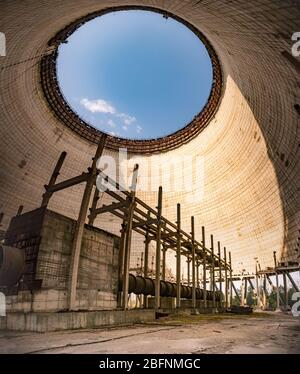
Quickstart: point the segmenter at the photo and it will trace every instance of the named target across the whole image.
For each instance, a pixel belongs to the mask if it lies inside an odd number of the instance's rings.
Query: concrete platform
[[[125,312],[121,310],[114,310],[74,312],[44,313],[8,313],[6,317],[0,318],[0,329],[5,330],[27,331],[36,332],[44,332],[68,330],[81,329],[91,329],[105,326],[129,324],[148,322],[155,320],[155,310],[144,310],[134,309]]]
[[[261,313],[255,313],[250,316],[241,315],[237,316],[231,315],[174,315],[151,323],[128,326],[119,326],[95,329],[40,333],[4,331],[0,331],[0,353],[7,353],[11,354],[18,353],[40,353],[69,354],[85,353],[92,354],[133,354],[137,353],[150,354],[175,354],[238,353],[258,354],[265,353],[300,353],[300,319],[280,313],[273,314]]]

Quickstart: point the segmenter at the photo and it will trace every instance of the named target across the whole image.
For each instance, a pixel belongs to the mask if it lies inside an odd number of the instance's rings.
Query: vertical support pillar
[[[287,310],[289,305],[288,304],[288,294],[287,281],[287,277],[285,272],[282,273],[283,278],[284,292],[284,301],[285,305],[284,306],[285,310]]]
[[[221,253],[221,245],[219,241],[218,242],[218,253],[219,269],[219,282],[220,298],[220,306],[222,306],[223,299],[222,286],[222,262]]]
[[[142,275],[143,274],[144,266],[144,252],[141,252],[141,261],[140,274]]]
[[[166,253],[167,251],[165,247],[163,246],[162,252],[163,256],[162,263],[162,280],[164,280],[165,282],[166,272]]]
[[[207,300],[206,283],[206,256],[205,239],[205,228],[206,227],[202,226],[202,235],[203,253],[203,292],[204,304],[204,308],[207,308]]]
[[[229,252],[229,258],[230,274],[230,279],[229,296],[229,307],[231,307],[233,303],[233,276],[232,265],[232,261],[231,252]]]
[[[192,308],[195,309],[196,307],[196,281],[195,272],[196,268],[195,259],[195,231],[194,222],[194,218],[192,215],[191,220],[191,227],[192,245]]]
[[[267,306],[267,297],[266,282],[266,275],[264,275],[263,278],[263,309],[266,310]]]
[[[124,221],[123,222],[121,226],[121,235],[120,242],[119,261],[118,276],[118,280],[119,284],[124,281],[123,280],[124,260],[124,251],[125,245],[126,229],[126,225]],[[120,290],[118,293],[118,307],[122,308],[122,293]]]
[[[228,308],[228,271],[227,266],[228,266],[227,262],[227,258],[226,247],[224,247],[224,253],[225,269],[225,292],[224,290],[225,294],[225,308]]]
[[[200,288],[199,275],[199,273],[200,263],[198,259],[196,262],[196,282],[197,288]]]
[[[82,242],[83,233],[92,191],[94,185],[96,180],[97,166],[98,159],[99,159],[103,152],[107,136],[103,135],[99,144],[94,158],[93,159],[92,165],[89,171],[89,175],[86,184],[82,200],[79,214],[75,229],[72,246],[71,255],[69,279],[68,296],[69,300],[69,310],[76,310],[76,294],[78,275],[79,262]],[[61,166],[66,155],[62,153],[61,157],[55,170],[53,174],[49,184],[54,184],[59,172]],[[42,206],[47,206],[50,196],[46,194],[44,196]]]
[[[247,305],[247,301],[248,287],[248,281],[246,277],[244,280],[245,281],[244,292],[244,304]]]
[[[211,272],[212,278],[212,286],[213,308],[217,307],[216,306],[216,299],[215,288],[216,290],[215,283],[215,264],[214,247],[214,242],[213,235],[211,235],[211,244],[212,262],[212,270],[211,268],[212,274]]]
[[[162,280],[165,281],[166,273],[166,256],[167,248],[165,246],[164,241],[163,239],[162,252],[163,256],[162,261]],[[164,223],[163,233],[165,234],[165,225]]]
[[[54,186],[63,164],[67,154],[66,152],[62,152],[58,161],[55,167],[49,182],[48,185],[45,185],[46,192],[43,195],[43,197],[41,207],[47,207],[50,199],[52,195],[52,193],[47,190],[53,186]]]
[[[244,306],[244,302],[245,300],[244,296],[245,292],[244,287],[245,287],[244,278],[242,275],[241,282],[241,296],[240,305],[243,306]]]
[[[126,233],[124,253],[124,265],[123,280],[123,284],[122,305],[124,310],[128,310],[128,301],[129,279],[130,256],[131,248],[132,230],[133,216],[136,203],[135,204],[136,189],[137,179],[138,165],[136,164],[134,168],[132,179],[132,183],[130,195],[127,199],[128,201],[128,211],[126,219]]]
[[[258,265],[258,261],[256,261],[256,285],[257,301],[257,308],[260,308],[261,306],[261,300],[260,291],[259,282]]]
[[[299,288],[295,282],[292,275],[291,275],[289,271],[286,271],[286,274],[291,283],[293,288],[294,288],[295,292],[299,292]]]
[[[149,261],[149,242],[150,244],[149,236],[149,232],[148,228],[147,228],[145,236],[145,242],[144,240],[145,245],[144,266],[144,277],[146,278],[148,277]],[[148,210],[147,218],[148,222],[150,219],[150,213]]]
[[[146,279],[148,277],[149,261],[149,242],[150,244],[149,236],[149,232],[147,228],[145,236],[145,242],[144,240],[145,246],[144,265],[144,269],[143,274]],[[144,308],[148,308],[148,298],[145,294],[144,299]],[[148,210],[147,218],[148,222],[150,218],[150,213]]]
[[[176,307],[180,309],[181,303],[181,287],[180,283],[181,271],[181,236],[180,232],[181,228],[181,208],[180,204],[177,204],[177,243],[176,264],[176,280],[177,286]]]
[[[157,216],[157,227],[156,248],[156,269],[155,290],[155,308],[157,311],[160,307],[160,276],[161,244],[161,229],[162,203],[162,187],[159,187],[158,197]]]
[[[190,264],[191,260],[188,254],[187,257],[187,261],[186,259],[187,265],[187,284],[189,288],[190,286]]]
[[[99,199],[99,191],[97,187],[96,186],[93,199],[92,206],[90,210],[89,221],[89,225],[93,226],[96,218],[96,216],[95,212],[97,208],[97,204]]]

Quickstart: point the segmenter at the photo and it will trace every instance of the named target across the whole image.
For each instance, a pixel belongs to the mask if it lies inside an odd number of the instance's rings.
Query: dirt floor
[[[29,333],[0,331],[0,353],[91,353],[98,354],[121,353],[137,353],[152,354],[159,353],[189,353],[193,354],[208,353],[247,353],[251,354],[270,353],[300,353],[300,319],[280,313],[256,313],[250,316],[224,315],[174,315],[159,320],[152,323],[101,329],[44,333]]]

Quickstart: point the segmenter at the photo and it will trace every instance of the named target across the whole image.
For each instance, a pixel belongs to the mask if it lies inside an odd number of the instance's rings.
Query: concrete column
[[[146,278],[148,277],[149,259],[149,245],[150,241],[149,238],[149,234],[147,230],[145,237],[145,242],[144,240],[145,246],[144,264],[144,277]],[[148,308],[148,299],[146,295],[144,297],[144,308]]]
[[[274,262],[274,266],[276,281],[276,310],[280,310],[280,298],[279,281],[277,269],[277,266],[276,251],[273,252]]]
[[[186,285],[190,286],[190,264],[191,260],[189,256],[187,256],[187,261],[186,259],[187,265],[187,282],[188,284]]]
[[[192,244],[192,306],[195,310],[196,306],[196,284],[195,279],[196,281],[195,274],[195,270],[196,266],[195,259],[195,234],[194,221],[194,217],[191,217],[191,226]]]
[[[211,244],[212,262],[211,276],[212,286],[212,291],[213,301],[213,305],[214,309],[216,307],[216,303],[215,286],[215,266],[214,249],[214,242],[213,235],[211,235]]]
[[[205,228],[206,227],[202,226],[202,236],[203,254],[203,288],[204,304],[204,308],[207,308],[207,300],[206,283],[206,256],[205,239]]]
[[[181,270],[181,237],[180,233],[181,227],[181,208],[180,204],[177,204],[177,243],[176,264],[176,278],[177,288],[176,307],[180,309],[181,303],[181,297],[180,299],[181,293],[181,289],[180,285],[181,281],[180,282]]]
[[[232,261],[231,252],[229,252],[229,260],[230,272],[230,276],[229,293],[229,306],[231,307],[233,303],[233,276],[232,265]]]
[[[121,283],[119,282],[123,282],[124,261],[125,244],[126,230],[126,225],[124,221],[123,220],[121,231],[120,245],[119,256],[119,265],[118,270],[119,276],[118,274],[119,284]],[[118,292],[118,307],[122,307],[122,292]]]
[[[267,296],[266,281],[266,275],[264,275],[263,278],[263,309],[266,310],[267,308]]]
[[[244,284],[244,279],[242,276],[241,281],[241,301],[240,305],[243,306],[244,306],[244,300],[245,302],[244,295],[245,293],[244,292],[245,282]]]
[[[165,282],[166,274],[166,254],[167,250],[163,245],[162,254],[163,252],[162,267],[162,280],[164,280]]]
[[[129,276],[130,256],[131,248],[132,232],[133,216],[136,203],[135,202],[136,191],[137,177],[138,165],[135,165],[133,173],[131,191],[130,196],[126,199],[128,199],[128,210],[126,220],[126,235],[125,239],[124,260],[123,285],[123,300],[122,305],[124,310],[128,310],[128,302],[129,280]]]
[[[148,277],[149,261],[149,246],[150,242],[149,237],[149,232],[147,228],[145,236],[145,242],[144,240],[145,245],[144,258],[144,276],[145,278]],[[151,217],[151,214],[148,210],[147,216],[147,220],[149,221]]]
[[[244,280],[245,283],[244,288],[244,304],[247,305],[247,301],[248,285],[248,281],[246,277]]]
[[[93,199],[92,206],[90,210],[89,221],[89,225],[93,226],[96,218],[95,210],[97,209],[97,205],[99,198],[99,191],[97,187],[96,186]]]
[[[282,274],[283,278],[284,292],[284,300],[285,306],[284,304],[285,310],[287,310],[289,306],[288,303],[288,294],[287,281],[287,277],[284,271]]]
[[[295,292],[299,292],[299,288],[293,278],[291,274],[287,271],[286,274],[289,279],[291,283],[293,288],[294,288]]]
[[[162,226],[161,222],[162,210],[162,187],[159,187],[158,199],[157,214],[157,227],[156,248],[156,269],[155,290],[155,308],[156,310],[160,308],[160,275],[161,253],[161,232]]]
[[[79,214],[75,229],[72,246],[71,252],[70,269],[69,277],[68,294],[68,302],[69,310],[76,310],[76,294],[78,275],[79,262],[82,242],[83,233],[92,191],[95,182],[97,169],[96,165],[97,165],[98,160],[102,154],[105,144],[106,139],[106,135],[102,137],[102,138],[97,148],[97,150],[90,169],[89,170],[89,175],[86,184],[82,200]],[[44,197],[42,205],[47,204],[47,195]],[[55,179],[55,175],[51,177]]]
[[[225,291],[224,290],[225,294],[225,307],[228,308],[228,277],[227,264],[228,266],[227,262],[227,258],[226,247],[224,247],[224,253],[225,269],[225,287],[224,285]]]
[[[196,282],[197,288],[200,288],[200,282],[199,273],[200,269],[199,271],[200,265],[200,263],[197,259],[196,264]]]
[[[258,271],[258,262],[256,262],[256,275],[255,277],[256,281],[256,285],[257,301],[257,308],[261,308],[261,302],[260,289],[259,285],[260,281]]]
[[[222,306],[223,297],[222,290],[222,269],[221,260],[222,262],[221,253],[221,245],[219,241],[218,242],[218,252],[219,268],[219,282],[220,298],[220,306]]]
[[[47,207],[50,199],[52,195],[52,193],[47,191],[50,187],[54,186],[58,176],[59,176],[61,168],[63,164],[67,154],[66,152],[62,152],[58,161],[54,169],[53,173],[47,186],[46,187],[46,192],[44,193],[42,202],[41,207]]]

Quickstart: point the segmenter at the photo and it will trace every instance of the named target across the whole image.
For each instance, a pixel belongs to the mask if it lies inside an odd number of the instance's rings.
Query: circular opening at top
[[[114,137],[132,139],[154,139],[163,137],[176,132],[192,122],[207,104],[211,94],[214,77],[211,57],[205,45],[199,36],[184,24],[166,14],[136,9],[115,11],[98,16],[79,26],[59,45],[56,66],[58,85],[65,100],[79,118],[96,129],[109,134]]]

